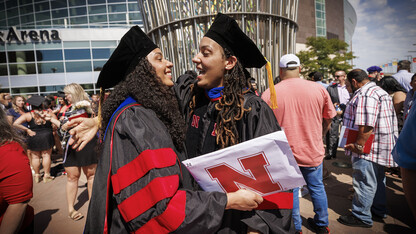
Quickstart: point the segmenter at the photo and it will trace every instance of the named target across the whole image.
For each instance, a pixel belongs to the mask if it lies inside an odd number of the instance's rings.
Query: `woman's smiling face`
[[[196,65],[196,67],[199,73],[197,77],[198,81],[198,86],[205,89],[210,89],[223,86],[224,76],[228,62],[225,57],[223,48],[219,44],[213,40],[207,37],[203,37],[200,43],[199,52],[192,60]]]
[[[161,79],[162,83],[170,87],[174,85],[173,80],[172,82],[171,68],[173,67],[173,63],[165,59],[160,49],[156,48],[147,55],[146,57],[152,66],[155,70],[157,76]]]

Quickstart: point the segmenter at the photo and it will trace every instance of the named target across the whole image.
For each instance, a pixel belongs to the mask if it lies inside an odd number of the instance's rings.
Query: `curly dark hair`
[[[248,92],[252,87],[250,81],[250,77],[245,74],[242,64],[237,60],[236,64],[224,77],[224,88],[222,91],[222,97],[216,105],[215,107],[218,112],[216,123],[216,142],[221,149],[239,143],[239,136],[237,128],[237,121],[241,120],[245,112],[251,111],[251,109],[244,109],[244,94]],[[196,102],[205,96],[203,94],[204,91],[200,88],[191,86],[192,92],[192,98],[189,105],[190,109],[189,117],[193,112],[193,110],[196,106]],[[226,59],[234,55],[231,52],[224,48],[223,57]]]
[[[103,103],[102,108],[102,123],[100,131],[100,138],[103,139],[106,127],[113,113],[124,100],[129,96],[133,97],[137,101],[143,106],[154,111],[159,119],[165,124],[172,139],[174,144],[178,150],[183,150],[183,144],[185,132],[185,122],[179,111],[179,106],[175,94],[171,88],[163,84],[161,78],[157,76],[155,70],[147,59],[143,57],[131,73],[127,75],[125,79],[115,86],[113,90]],[[104,100],[104,97],[100,97],[100,100]]]
[[[0,110],[0,130],[1,128],[0,135],[0,146],[2,146],[10,142],[16,142],[20,144],[24,149],[26,145],[24,145],[22,136],[18,134],[13,126],[11,126],[7,118],[7,116],[5,112],[1,107]]]

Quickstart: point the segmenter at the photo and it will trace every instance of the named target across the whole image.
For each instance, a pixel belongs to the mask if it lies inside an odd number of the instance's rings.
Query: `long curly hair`
[[[163,84],[161,78],[157,76],[155,70],[147,59],[148,58],[142,58],[131,73],[127,75],[126,79],[120,82],[106,99],[102,106],[102,122],[100,134],[100,138],[103,139],[106,127],[113,113],[124,100],[129,96],[133,97],[139,103],[146,108],[153,110],[157,116],[166,126],[175,146],[179,150],[183,150],[183,145],[185,133],[185,122],[179,111],[179,106],[173,90],[169,87]],[[102,96],[99,100],[104,100]]]
[[[248,92],[251,88],[250,77],[245,75],[244,69],[241,63],[237,60],[236,65],[224,75],[224,88],[222,91],[222,97],[216,105],[215,107],[218,112],[216,123],[216,143],[221,149],[239,143],[239,136],[236,122],[243,118],[245,112],[251,111],[251,109],[244,109],[244,94]],[[196,86],[192,86],[192,98],[189,105],[190,109],[190,117],[199,99],[204,98],[203,92],[204,91]],[[224,47],[223,58],[226,59],[234,55]]]
[[[24,102],[26,101],[24,97],[20,95],[16,95],[18,96],[14,96],[13,99],[12,103],[12,107],[15,111],[16,113],[20,113],[21,110],[20,107],[17,106],[17,100],[18,98],[22,98]],[[27,112],[25,105],[24,104],[22,108],[23,112]]]
[[[7,118],[6,114],[2,108],[0,108],[0,130],[1,128],[0,135],[0,146],[4,146],[3,145],[8,143],[9,142],[16,142],[20,144],[25,149],[25,145],[24,145],[22,136],[18,134],[13,126],[11,126]]]

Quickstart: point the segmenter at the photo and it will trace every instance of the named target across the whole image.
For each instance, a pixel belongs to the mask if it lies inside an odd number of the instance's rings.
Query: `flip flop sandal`
[[[70,212],[68,217],[73,220],[76,221],[77,221],[83,218],[84,216],[79,212],[75,210],[74,210]]]

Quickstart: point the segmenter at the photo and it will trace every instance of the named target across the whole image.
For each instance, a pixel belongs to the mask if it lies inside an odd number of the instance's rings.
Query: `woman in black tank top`
[[[15,121],[13,125],[18,128],[26,132],[28,136],[27,141],[27,147],[30,152],[32,166],[35,172],[34,178],[36,183],[39,183],[41,180],[40,170],[41,158],[42,160],[42,165],[44,169],[44,173],[43,182],[46,183],[51,181],[55,178],[50,175],[51,160],[51,156],[52,148],[54,144],[53,131],[52,127],[51,118],[56,119],[56,116],[50,111],[43,110],[48,106],[48,100],[39,98],[39,100],[43,100],[39,106],[32,105],[32,111],[22,115]],[[28,123],[28,128],[21,124]]]

